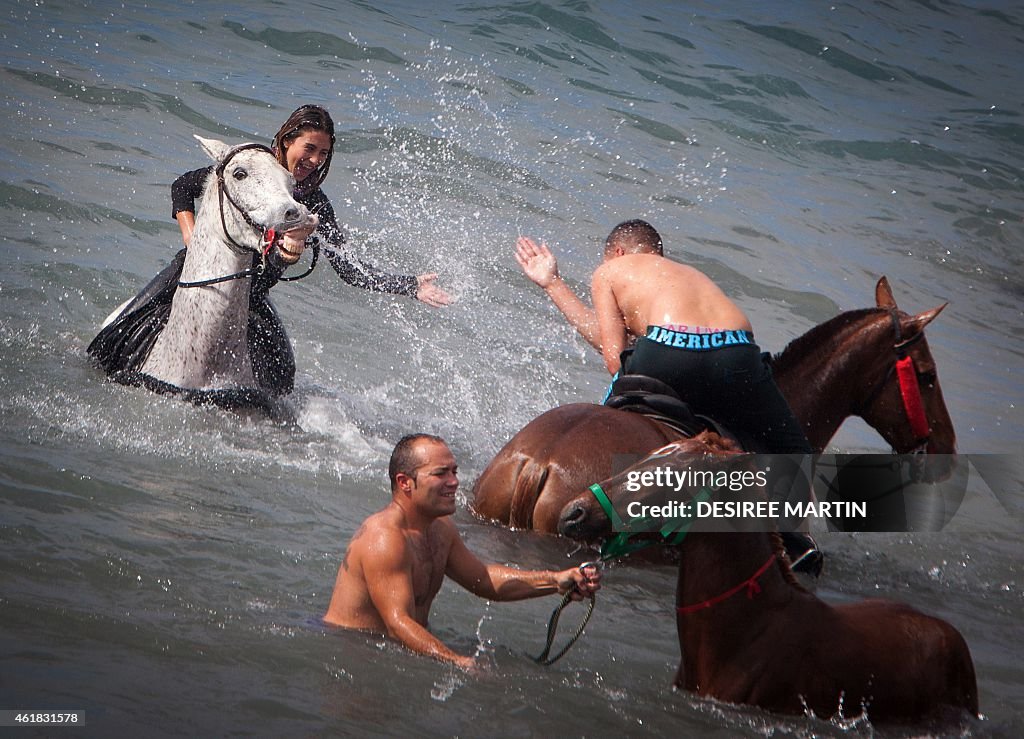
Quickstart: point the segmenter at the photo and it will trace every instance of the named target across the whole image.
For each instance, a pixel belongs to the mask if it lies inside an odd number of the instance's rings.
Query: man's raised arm
[[[527,237],[519,237],[516,244],[516,259],[526,276],[544,290],[567,320],[586,341],[597,350],[601,351],[600,339],[596,317],[593,309],[584,304],[559,275],[556,259],[544,242],[539,244]]]

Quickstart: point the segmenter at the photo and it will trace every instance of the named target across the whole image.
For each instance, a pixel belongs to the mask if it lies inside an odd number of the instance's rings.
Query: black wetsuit
[[[112,379],[129,384],[144,382],[140,370],[168,319],[174,294],[178,287],[186,250],[182,248],[174,258],[89,345],[87,351],[104,369]],[[267,294],[288,267],[272,249],[267,257],[264,269],[251,278],[250,307],[247,335],[254,375],[259,386],[270,395],[281,395],[291,392],[294,383],[295,363],[289,339]],[[318,186],[309,193],[296,193],[296,199],[319,217],[316,231],[328,260],[340,277],[348,283],[368,290],[414,297],[418,288],[417,277],[385,273],[345,255],[345,235],[338,226],[332,204]],[[207,177],[213,170],[213,166],[186,172],[172,183],[172,215],[185,211],[196,212],[196,198],[201,198]],[[260,263],[260,255],[253,254],[253,265]]]
[[[694,412],[711,417],[735,433],[748,437],[754,450],[766,453],[791,454],[811,454],[812,450],[801,426],[775,383],[766,354],[762,353],[748,331],[727,331],[705,334],[679,333],[662,327],[648,326],[647,335],[638,339],[623,368],[622,373],[652,376],[672,387]]]

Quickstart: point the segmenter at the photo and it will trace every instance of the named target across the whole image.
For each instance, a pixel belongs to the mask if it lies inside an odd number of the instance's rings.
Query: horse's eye
[[[918,374],[918,380],[919,384],[930,388],[936,384],[937,378],[937,373],[933,371],[928,371]]]
[[[242,180],[246,178],[248,174],[246,170],[242,168],[236,168],[232,173],[233,178],[237,180]]]

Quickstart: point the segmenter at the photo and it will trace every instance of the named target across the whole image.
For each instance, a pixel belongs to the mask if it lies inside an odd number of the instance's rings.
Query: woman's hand
[[[453,302],[453,298],[445,291],[433,283],[437,278],[437,273],[427,273],[422,275],[417,276],[418,287],[415,295],[416,299],[428,305],[435,307],[441,307],[449,305]]]

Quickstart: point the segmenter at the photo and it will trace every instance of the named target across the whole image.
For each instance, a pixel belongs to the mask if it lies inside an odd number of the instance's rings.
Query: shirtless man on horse
[[[600,573],[593,567],[582,567],[558,571],[529,571],[480,561],[464,544],[450,516],[456,511],[457,465],[451,450],[441,438],[424,434],[405,436],[395,447],[389,466],[393,497],[386,507],[367,518],[353,537],[338,571],[335,587],[324,621],[329,624],[388,635],[415,652],[445,661],[467,670],[474,667],[476,659],[453,652],[427,629],[430,607],[446,575],[477,596],[495,601],[512,601],[574,590],[573,599],[589,597],[600,588]]]
[[[616,225],[606,240],[603,263],[595,270],[592,280],[593,310],[586,307],[560,279],[551,251],[525,237],[519,239],[516,256],[528,277],[546,290],[566,317],[587,341],[600,350],[610,373],[646,374],[670,385],[695,412],[710,416],[732,430],[745,433],[770,453],[809,454],[813,452],[753,339],[750,321],[739,307],[706,275],[692,267],[665,258],[660,234],[646,221],[634,220]],[[637,344],[621,366],[621,355],[633,337]]]
[[[800,424],[773,379],[768,360],[754,341],[751,323],[742,310],[702,271],[665,258],[661,237],[649,223],[635,219],[617,225],[606,239],[603,262],[593,273],[591,289],[594,308],[590,310],[558,276],[556,261],[548,248],[522,236],[517,243],[517,259],[527,276],[546,291],[560,310],[585,339],[599,350],[610,373],[645,375],[667,384],[697,413],[709,417],[749,440],[757,452],[780,454],[813,454]],[[635,345],[624,353],[635,339]]]

